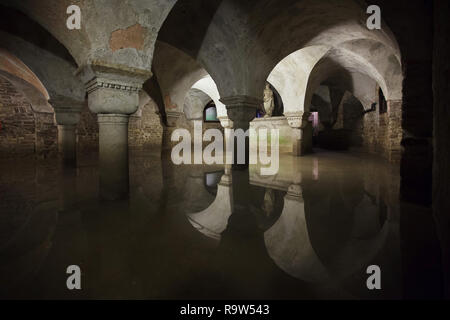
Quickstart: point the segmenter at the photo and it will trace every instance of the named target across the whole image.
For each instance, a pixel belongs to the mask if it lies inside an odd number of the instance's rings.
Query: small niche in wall
[[[378,89],[379,99],[379,114],[382,114],[387,113],[387,102],[383,93],[382,89],[380,88]]]

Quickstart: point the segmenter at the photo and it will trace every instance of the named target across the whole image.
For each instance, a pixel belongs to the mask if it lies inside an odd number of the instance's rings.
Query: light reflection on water
[[[210,298],[339,299],[366,298],[401,298],[404,294],[405,251],[401,236],[398,169],[373,158],[363,158],[347,154],[321,152],[301,159],[283,155],[280,160],[280,170],[276,176],[260,176],[258,166],[251,166],[245,210],[234,209],[232,174],[220,166],[172,166],[169,159],[161,159],[159,155],[144,153],[133,153],[130,159],[130,201],[109,203],[97,201],[97,170],[92,159],[84,159],[77,170],[55,170],[55,163],[1,162],[0,237],[0,295],[7,298],[120,298],[135,299]],[[82,291],[70,292],[66,289],[66,267],[73,264],[79,265],[83,271]],[[366,268],[372,264],[381,266],[383,290],[375,292],[366,289]]]

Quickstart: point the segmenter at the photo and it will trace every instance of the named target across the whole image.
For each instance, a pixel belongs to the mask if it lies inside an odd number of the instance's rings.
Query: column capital
[[[293,184],[288,187],[287,195],[286,193],[285,199],[286,198],[292,200],[303,202],[303,196],[302,187],[298,184]]]
[[[231,109],[239,107],[255,108],[256,110],[263,102],[263,100],[261,99],[250,96],[242,95],[236,95],[234,96],[230,96],[221,98],[220,101],[228,108],[226,109]]]
[[[222,98],[219,100],[226,106],[227,110],[228,117],[234,122],[249,122],[255,118],[256,114],[256,110],[260,107],[264,100],[250,96],[240,95],[235,96],[231,96]]]
[[[139,92],[142,88],[143,83],[153,75],[150,71],[140,69],[132,68],[122,65],[111,64],[100,61],[94,61],[89,64],[83,66],[78,69],[76,73],[85,84],[86,90],[89,96],[89,107],[93,112],[98,113],[131,114],[137,111],[139,100]]]
[[[169,127],[176,127],[182,115],[182,112],[176,111],[166,111],[167,125]]]
[[[84,102],[80,101],[67,97],[57,96],[59,97],[54,97],[49,100],[50,106],[51,104],[55,112],[55,120],[57,125],[70,126],[76,126],[80,119],[80,115],[82,110],[84,106]]]
[[[79,112],[83,109],[84,105],[84,101],[77,100],[73,98],[62,96],[58,96],[54,97],[51,97],[48,101],[55,111],[56,112],[60,111],[61,112]]]
[[[307,122],[310,115],[310,112],[299,111],[297,112],[285,112],[284,114],[286,118],[288,121],[289,126],[293,128],[300,129],[304,127],[305,126],[305,122]]]
[[[90,63],[83,65],[76,70],[76,74],[85,84],[87,89],[89,84],[94,85],[93,80],[97,79],[100,89],[101,88],[100,84],[105,84],[103,87],[112,88],[110,89],[126,90],[141,89],[143,83],[152,76],[152,72],[148,70],[134,68],[124,65],[108,63],[100,60],[95,60]],[[91,89],[96,89],[93,85]],[[124,89],[123,86],[129,87]],[[111,86],[106,86],[107,83]]]
[[[225,116],[218,117],[218,118],[223,128],[230,129],[234,128],[233,127],[233,121],[229,118],[226,116]]]

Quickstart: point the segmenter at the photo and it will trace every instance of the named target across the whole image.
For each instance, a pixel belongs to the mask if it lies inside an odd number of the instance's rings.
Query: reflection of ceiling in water
[[[389,251],[398,245],[398,224],[390,217],[396,210],[387,206],[373,181],[369,192],[365,187],[363,175],[355,169],[355,175],[349,177],[341,172],[323,171],[321,175],[316,174],[321,164],[317,161],[308,161],[299,175],[281,171],[278,176],[259,177],[253,169],[250,173],[248,204],[249,210],[255,220],[258,230],[263,233],[264,242],[268,255],[278,268],[294,278],[319,285],[332,284],[340,288],[357,275],[365,276],[367,266],[374,263],[381,252]],[[188,215],[189,222],[200,232],[208,237],[220,242],[224,231],[236,226],[227,225],[232,213],[233,204],[232,193],[232,185],[219,183],[215,200],[208,208],[200,212]],[[357,294],[351,286],[345,288],[346,294]],[[212,175],[205,183],[216,184]],[[293,163],[289,170],[298,170]],[[388,261],[389,265],[397,263],[393,261]],[[301,182],[293,185],[293,180]]]

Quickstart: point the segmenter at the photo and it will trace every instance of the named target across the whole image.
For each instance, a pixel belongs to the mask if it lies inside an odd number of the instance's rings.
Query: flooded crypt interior
[[[348,0],[210,0],[82,1],[69,11],[70,1],[0,0],[0,299],[253,299],[296,300],[335,299],[442,299],[450,297],[450,121],[448,105],[449,1],[366,1]],[[369,28],[369,4],[382,9],[379,27]],[[240,140],[239,130],[250,134]]]

